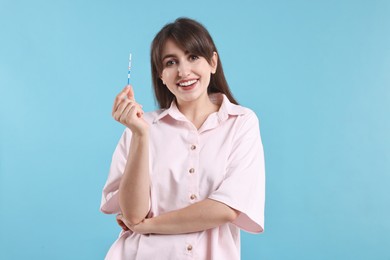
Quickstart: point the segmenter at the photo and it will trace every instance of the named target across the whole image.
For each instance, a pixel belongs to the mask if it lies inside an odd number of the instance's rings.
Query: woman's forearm
[[[128,159],[119,189],[119,204],[123,215],[124,221],[129,226],[137,224],[143,220],[147,215],[149,211],[150,191],[149,166],[149,136],[147,134],[141,136],[137,135],[132,136]]]
[[[131,228],[133,231],[144,234],[178,234],[196,232],[214,228],[228,222],[232,222],[238,216],[239,212],[220,202],[209,199],[206,199],[182,209],[166,213],[149,219],[145,219],[142,223]]]

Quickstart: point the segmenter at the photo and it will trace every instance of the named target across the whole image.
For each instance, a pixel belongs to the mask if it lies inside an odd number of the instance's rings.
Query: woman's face
[[[217,66],[217,53],[214,52],[210,65],[204,57],[194,55],[179,48],[172,40],[168,40],[165,44],[162,54],[163,60],[163,69],[161,77],[162,81],[176,98],[177,102],[180,104],[201,100],[204,98],[208,98],[207,91],[210,81],[211,73],[215,73]]]

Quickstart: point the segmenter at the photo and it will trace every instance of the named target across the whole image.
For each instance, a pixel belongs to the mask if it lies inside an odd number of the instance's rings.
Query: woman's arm
[[[119,188],[119,203],[124,219],[124,223],[128,226],[134,225],[140,223],[147,215],[149,211],[150,190],[149,169],[149,138],[147,134],[144,136],[138,136],[133,134],[128,159],[122,179]]]
[[[143,118],[143,112],[141,106],[136,103],[133,90],[131,86],[127,86],[122,92],[118,94],[115,100],[112,113],[113,117],[119,122],[128,127],[132,133],[130,148],[125,169],[119,187],[119,204],[123,217],[123,221],[127,226],[131,226],[140,223],[147,215],[149,211],[150,189],[149,170],[149,127],[147,123]]]
[[[144,234],[178,234],[196,232],[214,228],[226,223],[235,220],[239,213],[237,210],[231,208],[225,204],[211,199],[206,199],[182,209],[170,212],[148,219],[146,219],[137,225],[129,227],[133,232]]]

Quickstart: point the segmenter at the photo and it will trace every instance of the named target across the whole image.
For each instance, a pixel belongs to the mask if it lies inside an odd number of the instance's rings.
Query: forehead
[[[173,40],[169,39],[165,42],[165,43],[162,50],[162,59],[163,59],[168,56],[175,56],[184,55],[188,54],[188,51],[184,50],[177,45]]]

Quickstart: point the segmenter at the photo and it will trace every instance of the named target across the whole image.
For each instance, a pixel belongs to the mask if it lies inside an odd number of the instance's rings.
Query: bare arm
[[[119,203],[126,225],[132,225],[140,223],[147,215],[149,211],[150,190],[149,169],[149,151],[148,147],[149,143],[149,135],[141,136],[132,135],[131,146],[124,174],[119,187]]]
[[[134,94],[131,86],[127,86],[116,98],[113,108],[113,116],[116,120],[129,128],[132,132],[132,136],[131,143],[126,165],[119,188],[119,203],[123,216],[123,221],[128,227],[139,223],[147,216],[149,209],[150,191],[149,168],[149,130],[147,122],[142,118],[143,112],[140,105],[135,102]]]
[[[178,234],[196,232],[205,230],[217,227],[228,222],[231,222],[237,218],[239,212],[220,202],[209,199],[204,200],[182,209],[170,212],[148,219],[146,219],[139,224],[129,228],[135,232],[143,234]]]

